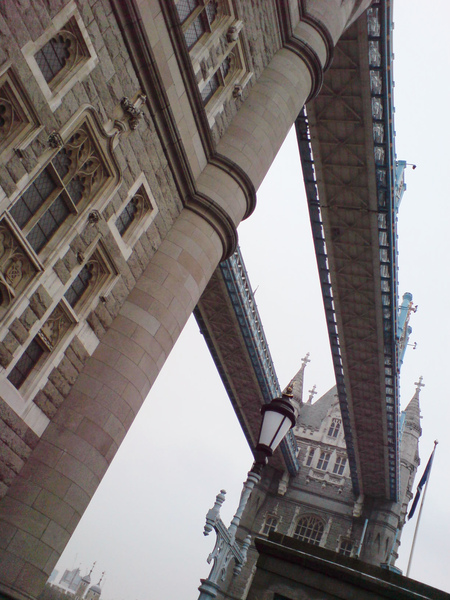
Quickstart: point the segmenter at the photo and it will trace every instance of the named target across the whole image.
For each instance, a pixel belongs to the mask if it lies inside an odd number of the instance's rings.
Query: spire
[[[420,431],[420,408],[419,397],[421,389],[426,385],[423,382],[423,378],[424,377],[420,376],[418,381],[414,384],[416,387],[415,392],[413,396],[405,410],[406,420],[416,426]]]
[[[285,389],[283,393],[288,392],[289,388],[291,391],[293,400],[297,410],[303,405],[303,391],[304,371],[306,367],[307,363],[311,362],[309,358],[310,354],[309,351],[303,359],[300,369]]]

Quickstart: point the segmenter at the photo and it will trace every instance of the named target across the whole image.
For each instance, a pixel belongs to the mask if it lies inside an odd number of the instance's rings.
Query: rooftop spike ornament
[[[238,576],[247,559],[247,552],[252,538],[248,535],[240,546],[235,537],[241,518],[254,487],[260,482],[262,470],[288,431],[294,426],[296,421],[295,412],[291,402],[292,390],[288,385],[281,398],[276,398],[261,408],[263,417],[257,446],[254,452],[255,461],[244,483],[238,507],[229,527],[227,529],[220,516],[220,510],[225,500],[225,489],[221,491],[216,497],[213,507],[207,512],[203,535],[208,535],[213,529],[216,533],[216,542],[213,550],[208,557],[207,562],[213,564],[211,571],[207,579],[201,580],[199,600],[210,600],[216,597],[220,590],[219,581],[225,581],[228,565],[233,557],[235,562],[233,574]]]

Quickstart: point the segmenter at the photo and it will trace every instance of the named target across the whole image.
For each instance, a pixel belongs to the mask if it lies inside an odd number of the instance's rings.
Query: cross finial
[[[308,399],[308,403],[311,403],[314,396],[315,395],[317,394],[316,387],[315,383],[311,390],[309,390],[309,393],[310,395]]]
[[[422,383],[423,379],[423,376],[420,376],[418,382],[415,382],[414,385],[416,385],[416,391],[419,391],[420,393],[420,389],[423,387],[425,387],[425,384]]]
[[[312,361],[309,359],[310,353],[308,352],[304,358],[302,360],[302,367],[305,368],[307,364],[308,363]]]

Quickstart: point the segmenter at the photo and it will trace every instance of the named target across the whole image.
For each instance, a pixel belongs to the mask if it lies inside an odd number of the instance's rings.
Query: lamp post
[[[254,455],[255,461],[244,483],[238,508],[228,528],[224,524],[220,516],[220,509],[225,499],[225,489],[221,491],[216,497],[215,505],[207,512],[204,533],[206,537],[213,529],[216,533],[216,542],[213,550],[207,559],[208,563],[214,562],[211,571],[207,579],[201,580],[199,600],[210,600],[216,597],[219,590],[219,581],[225,581],[228,565],[233,557],[235,561],[234,575],[239,574],[247,558],[247,553],[251,540],[249,534],[240,546],[235,537],[244,510],[254,487],[260,481],[263,468],[288,431],[294,426],[296,421],[294,409],[290,401],[290,393],[283,393],[281,398],[276,398],[270,403],[262,407],[261,412],[263,416],[258,442]]]

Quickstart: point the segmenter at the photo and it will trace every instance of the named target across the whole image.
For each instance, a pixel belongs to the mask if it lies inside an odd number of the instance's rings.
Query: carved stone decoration
[[[12,232],[3,221],[0,225],[0,291],[1,295],[0,306],[0,310],[7,308],[13,299],[17,297],[34,275],[36,271],[34,266]]]
[[[143,111],[139,108],[145,104],[147,99],[146,96],[141,94],[137,98],[134,103],[130,101],[128,97],[123,97],[121,101],[121,106],[127,116],[130,129],[134,130],[138,127],[139,123],[143,116]]]
[[[54,131],[53,131],[49,134],[48,139],[48,144],[50,147],[55,149],[60,148],[63,146],[63,141],[61,136],[58,132]]]
[[[98,252],[95,252],[85,265],[88,269],[91,277],[90,280],[90,285],[92,288],[96,287],[98,283],[102,280],[104,276],[108,274],[108,271],[105,266],[104,262],[100,256]]]
[[[101,219],[101,215],[99,211],[98,210],[94,210],[90,212],[88,216],[88,221],[90,225],[93,225],[98,223]]]
[[[63,308],[59,304],[55,309],[42,327],[38,334],[39,337],[43,342],[50,352],[58,345],[58,343],[71,326],[72,322]]]
[[[239,36],[240,31],[242,30],[244,25],[242,21],[238,20],[237,20],[230,26],[227,32],[227,39],[228,43],[232,43],[237,41]]]
[[[21,124],[24,121],[15,105],[14,97],[7,83],[5,83],[0,89],[0,143],[2,143],[8,139]]]
[[[100,154],[91,138],[86,126],[82,126],[74,133],[65,146],[65,153],[69,161],[67,179],[77,179],[83,187],[82,195],[85,199],[86,197],[92,198],[104,183],[108,176],[107,172]]]

